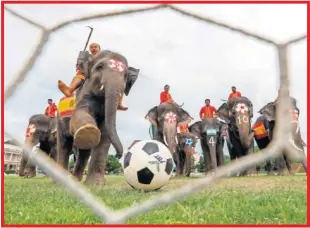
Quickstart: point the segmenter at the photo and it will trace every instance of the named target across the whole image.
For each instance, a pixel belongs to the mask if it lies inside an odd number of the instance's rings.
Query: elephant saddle
[[[254,124],[252,128],[254,132],[255,137],[258,139],[264,138],[268,136],[268,133],[263,123],[264,122],[259,122],[255,124],[255,126]]]
[[[63,97],[59,100],[58,107],[58,111],[60,118],[68,117],[72,117],[71,116],[76,106],[76,99],[75,95],[73,95],[69,97]]]

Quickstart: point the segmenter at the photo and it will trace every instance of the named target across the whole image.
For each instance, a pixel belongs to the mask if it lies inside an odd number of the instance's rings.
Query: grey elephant
[[[176,165],[176,175],[180,175],[181,171],[179,157],[177,153],[177,143],[178,145],[177,136],[177,126],[187,125],[193,118],[184,110],[179,106],[172,103],[165,102],[157,106],[156,106],[149,110],[144,119],[148,119],[152,125],[154,130],[153,135],[154,140],[157,140],[166,145],[169,149],[172,154],[174,161]]]
[[[231,98],[227,103],[222,104],[218,109],[219,116],[227,122],[228,126],[228,139],[227,144],[229,151],[231,160],[234,160],[243,156],[253,153],[254,145],[254,134],[251,128],[251,121],[253,117],[253,106],[251,101],[246,97]],[[241,175],[252,174],[256,173],[255,168],[256,167],[252,167],[247,170],[239,174]]]
[[[86,78],[82,85],[76,91],[76,104],[71,115],[64,117],[58,116],[57,124],[59,129],[57,135],[58,145],[58,162],[67,168],[68,156],[69,152],[73,145],[78,149],[77,159],[74,168],[73,175],[78,181],[82,180],[84,170],[89,160],[87,173],[85,183],[91,185],[105,185],[105,168],[107,161],[109,148],[112,143],[116,151],[116,158],[122,157],[123,151],[123,147],[118,135],[116,128],[116,114],[120,96],[123,91],[127,96],[137,78],[140,70],[128,66],[127,58],[118,53],[106,50],[98,53],[93,58],[80,63],[80,68]]]
[[[56,161],[56,119],[52,117],[49,117],[43,114],[37,114],[30,117],[28,125],[26,132],[25,144],[29,149],[34,147],[35,145],[39,144],[39,148],[48,155],[54,160]],[[25,151],[23,149],[22,155],[19,166],[19,176],[23,176],[27,178],[36,177],[36,166],[31,161],[31,160]]]
[[[202,151],[203,151],[204,160],[206,169],[205,172],[214,171],[218,167],[224,165],[224,155],[223,151],[224,141],[224,126],[227,124],[223,121],[222,121],[215,117],[211,118],[205,119],[204,120],[196,122],[189,127],[189,131],[195,135],[200,138]]]
[[[254,137],[259,149],[263,149],[267,147],[272,140],[274,132],[274,128],[276,121],[276,106],[274,102],[269,102],[259,110],[260,115],[257,119],[252,128],[254,132]],[[292,111],[292,117],[291,126],[290,141],[292,146],[299,151],[304,156],[304,144],[302,139],[298,121],[299,113],[299,108],[298,110],[296,99],[291,97]],[[273,160],[268,160],[266,163],[267,174],[272,174],[276,169],[280,175],[285,175],[285,169],[287,168],[290,174],[294,174],[291,168],[291,162],[285,150],[283,155]],[[302,163],[305,170],[307,172],[306,158]],[[273,163],[275,163],[275,167],[273,167]]]
[[[192,164],[192,155],[195,151],[195,149],[197,142],[197,137],[189,132],[186,131],[177,133],[177,139],[178,141],[177,146],[177,150],[176,152],[179,158],[180,166],[180,175],[183,175],[189,177],[191,172]]]

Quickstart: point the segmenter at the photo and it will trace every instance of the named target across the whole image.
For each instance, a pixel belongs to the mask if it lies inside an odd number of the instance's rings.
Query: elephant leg
[[[27,178],[31,178],[36,176],[36,166],[33,162],[31,158],[32,155],[30,153],[30,156],[28,156],[28,163],[26,165],[25,177]],[[32,150],[35,145],[39,143],[39,139],[35,137],[33,135],[25,139],[25,144],[28,149]]]
[[[287,168],[290,175],[294,175],[294,171],[292,169],[291,162],[289,158],[285,153],[283,156],[283,157]]]
[[[100,142],[101,134],[101,132],[97,126],[97,124],[94,119],[88,112],[87,110],[83,109],[77,109],[73,114],[71,118],[69,126],[70,126],[70,134],[73,135],[74,139],[74,144],[77,148],[82,149],[88,149],[97,147]]]
[[[284,176],[289,175],[287,174],[289,173],[285,172],[287,167],[286,166],[283,154],[282,155],[275,159],[275,161],[277,169],[279,175]]]
[[[180,175],[183,175],[185,170],[183,169],[185,169],[186,161],[184,157],[185,154],[183,153],[185,153],[184,150],[180,149],[177,149],[176,153],[178,154],[180,163]]]
[[[192,160],[191,157],[191,153],[186,153],[185,168],[185,176],[189,177],[191,172],[191,164]]]
[[[91,158],[88,166],[88,170],[85,182],[85,184],[90,185],[95,185],[104,186],[106,182],[105,175],[105,170],[108,159],[108,154],[111,143],[108,138],[106,132],[102,132],[101,134],[101,138],[98,146],[94,148],[93,149],[91,153]]]
[[[256,167],[257,166],[254,166],[250,167],[247,171],[247,175],[250,176],[255,176],[257,172]],[[245,156],[250,155],[254,153],[254,140],[253,140],[250,146],[247,150],[244,151],[246,152]]]
[[[58,146],[58,153],[57,160],[60,165],[66,170],[68,170],[69,159],[71,151],[72,151],[73,145],[73,138],[65,138],[64,143],[59,143]]]
[[[24,150],[22,150],[22,154],[21,159],[19,165],[19,176],[25,176],[25,171],[26,165],[28,161],[28,156]]]
[[[83,175],[85,168],[86,167],[90,156],[91,150],[81,150],[80,148],[77,158],[77,160],[74,167],[73,174],[73,176],[77,179],[75,180],[81,181],[83,179]]]
[[[217,166],[219,167],[224,165],[224,159],[223,146],[220,144],[218,144],[217,147],[217,154],[216,152],[217,158]]]
[[[272,162],[271,160],[267,160],[266,163],[266,167],[267,175],[274,175],[275,174],[273,169]]]
[[[180,176],[181,174],[181,170],[180,157],[178,153],[173,153],[172,156],[176,165],[176,176]]]

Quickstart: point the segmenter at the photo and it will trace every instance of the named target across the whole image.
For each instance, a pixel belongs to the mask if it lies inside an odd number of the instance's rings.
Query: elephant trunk
[[[117,107],[120,99],[118,90],[116,90],[117,87],[112,85],[108,85],[105,89],[105,123],[104,123],[108,138],[114,147],[116,151],[116,156],[117,158],[121,158],[123,154],[123,147],[116,130],[116,117]]]
[[[214,170],[217,168],[217,164],[216,151],[216,142],[211,145],[211,143],[208,144],[209,148],[211,160],[211,169]],[[207,141],[210,142],[210,140]]]
[[[176,122],[170,123],[165,122],[163,136],[164,134],[164,141],[171,153],[175,153],[176,151],[177,142],[176,127]]]
[[[242,115],[237,117],[239,123],[237,123],[238,128],[239,132],[240,141],[242,145],[245,149],[249,148],[252,144],[253,139],[254,135],[254,133],[252,132],[250,132],[250,126],[249,117],[244,115],[244,116]]]

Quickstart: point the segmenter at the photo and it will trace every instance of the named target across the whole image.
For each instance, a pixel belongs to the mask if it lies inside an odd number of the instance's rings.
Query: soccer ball
[[[125,180],[131,187],[135,189],[148,191],[157,190],[161,188],[167,184],[172,175],[172,172],[175,165],[174,164],[172,156],[169,150],[165,145],[158,141],[152,140],[142,140],[133,145],[124,156],[122,164],[123,165]]]

